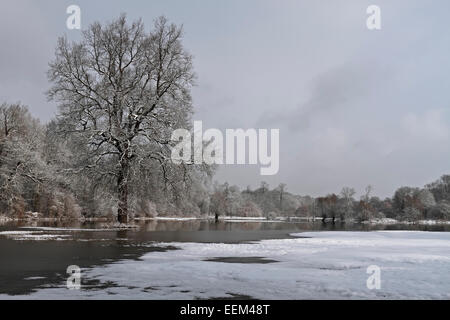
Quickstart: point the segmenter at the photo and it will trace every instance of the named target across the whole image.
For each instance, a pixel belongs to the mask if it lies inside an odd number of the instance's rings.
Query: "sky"
[[[81,8],[81,28],[85,30],[93,21],[108,22],[125,12],[130,20],[142,18],[149,31],[155,18],[164,14],[171,22],[184,25],[184,46],[194,57],[197,84],[192,93],[195,110],[193,120],[202,120],[204,128],[232,129],[237,128],[280,129],[280,170],[276,176],[261,176],[258,165],[224,165],[219,168],[215,179],[242,187],[249,185],[255,189],[264,180],[273,187],[285,182],[289,192],[315,196],[339,192],[343,186],[354,187],[360,195],[368,184],[373,185],[375,195],[382,197],[392,196],[397,187],[406,185],[420,187],[450,172],[450,55],[449,19],[450,1],[386,0],[331,0],[327,1],[273,0],[188,0],[112,1],[2,0],[0,8],[0,101],[14,102],[19,101],[29,106],[31,113],[45,122],[56,115],[57,105],[47,101],[45,93],[50,87],[46,75],[49,62],[53,59],[57,38],[65,34],[73,41],[80,40],[81,31],[66,29],[66,8],[74,3]],[[367,7],[374,4],[381,8],[381,30],[370,30],[366,27]]]

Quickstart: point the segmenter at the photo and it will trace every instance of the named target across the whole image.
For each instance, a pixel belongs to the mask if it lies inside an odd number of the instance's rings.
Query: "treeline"
[[[191,129],[192,104],[191,89],[195,82],[192,57],[182,44],[183,32],[181,27],[168,22],[165,17],[157,17],[151,30],[147,31],[141,19],[128,23],[126,16],[122,15],[113,21],[103,24],[96,22],[83,31],[80,41],[72,42],[63,36],[58,39],[53,60],[49,62],[48,78],[50,87],[46,98],[58,104],[57,117],[44,126],[31,117],[26,107],[19,104],[2,104],[0,112],[0,213],[9,216],[20,217],[33,214],[54,218],[67,217],[117,217],[118,222],[126,228],[129,217],[163,215],[199,215],[205,212],[204,199],[208,199],[208,188],[214,169],[206,165],[175,164],[171,160],[171,148],[176,142],[171,139],[173,131],[180,128]]]
[[[28,108],[19,103],[13,104],[3,103],[0,107],[0,215],[16,218],[25,218],[33,216],[49,218],[90,218],[94,217],[113,218],[117,216],[117,185],[114,180],[115,176],[105,171],[114,166],[114,158],[109,159],[111,165],[103,158],[102,170],[93,166],[90,171],[91,162],[85,158],[89,153],[87,146],[80,141],[77,135],[62,135],[59,131],[58,119],[44,125],[30,115]],[[161,170],[159,162],[143,160],[129,178],[129,199],[128,203],[131,217],[152,217],[158,215],[188,216],[205,214],[205,199],[209,199],[208,193],[212,172],[196,168],[172,167],[166,166],[165,171]]]
[[[236,216],[263,217],[272,218],[281,216],[288,217],[317,218],[327,221],[355,221],[359,222],[387,218],[402,221],[413,222],[421,220],[450,220],[450,175],[444,175],[438,180],[422,188],[402,187],[397,190],[392,198],[381,199],[371,195],[372,187],[368,186],[363,194],[359,199],[355,199],[356,191],[352,188],[344,187],[339,194],[330,194],[326,196],[314,198],[309,196],[300,196],[287,192],[286,185],[282,184],[271,190],[268,184],[263,182],[260,187],[254,190],[248,189],[241,191],[237,186],[230,186],[226,183],[222,185],[215,185],[215,190],[211,197],[211,212],[220,215]]]
[[[274,218],[279,216],[313,218],[338,221],[364,221],[375,219],[390,218],[403,221],[415,221],[427,219],[450,220],[450,175],[446,175],[422,188],[400,187],[391,198],[382,199],[371,195],[372,187],[367,187],[362,197],[355,199],[355,189],[346,187],[339,193],[320,197],[300,196],[288,192],[285,183],[272,189],[264,182],[254,190],[249,187],[243,190],[227,183],[212,185],[213,169],[209,167],[200,168],[175,165],[166,167],[162,171],[159,162],[149,161],[140,163],[129,177],[129,199],[130,217],[181,216],[198,216],[205,215],[259,217]],[[117,214],[118,195],[114,175],[104,172],[114,166],[104,162],[101,171],[96,165],[89,170],[90,162],[86,158],[89,152],[77,135],[62,135],[59,131],[60,125],[56,119],[44,125],[31,116],[27,108],[20,104],[5,104],[0,105],[0,215],[17,218],[25,218],[32,215],[49,218],[115,218]]]

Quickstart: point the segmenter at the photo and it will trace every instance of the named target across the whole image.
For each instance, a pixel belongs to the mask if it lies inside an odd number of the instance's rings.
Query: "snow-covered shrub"
[[[238,216],[249,217],[260,217],[263,215],[261,210],[255,203],[251,201],[247,201],[245,204],[237,209],[237,214]]]
[[[159,214],[159,216],[167,217],[168,216],[176,216],[179,212],[179,211],[175,204],[167,202],[162,202],[157,205],[157,210]]]
[[[443,200],[431,208],[428,214],[428,218],[439,220],[446,220],[450,219],[450,203],[447,201]]]
[[[16,218],[22,218],[25,212],[25,203],[24,199],[20,196],[18,196],[14,198],[12,203],[11,204],[11,215]]]
[[[106,218],[109,220],[114,220],[117,215],[117,201],[114,196],[107,192],[99,192],[95,194],[94,201],[94,207],[90,210],[85,212],[85,217],[93,217]]]
[[[274,219],[278,216],[276,212],[272,211],[268,213],[267,216],[268,219],[272,219],[272,220]]]
[[[190,202],[185,202],[178,206],[178,214],[176,215],[182,216],[186,216],[190,217],[195,216],[200,216],[201,214],[200,208],[196,205]]]
[[[137,202],[136,208],[134,209],[135,213],[134,217],[148,217],[153,218],[158,216],[158,212],[157,211],[156,206],[152,201],[145,199],[138,199]]]
[[[64,208],[63,209],[63,216],[64,218],[77,219],[81,217],[81,213],[82,209],[81,208],[77,203],[74,197],[70,194],[64,194],[63,203]]]
[[[401,221],[414,222],[422,219],[423,217],[422,213],[416,208],[412,207],[406,207],[402,212],[400,216]]]

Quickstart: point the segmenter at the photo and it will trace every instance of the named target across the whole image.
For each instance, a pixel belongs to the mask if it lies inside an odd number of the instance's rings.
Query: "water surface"
[[[243,222],[231,222],[221,221],[217,223],[210,220],[164,221],[153,220],[140,223],[140,228],[136,230],[115,231],[111,230],[93,231],[103,225],[99,223],[59,222],[13,222],[2,224],[0,228],[0,294],[15,295],[29,294],[40,288],[64,285],[67,278],[66,270],[69,265],[77,265],[83,269],[112,263],[124,259],[138,259],[147,252],[155,251],[177,250],[169,243],[176,242],[221,243],[237,243],[250,242],[268,239],[280,239],[291,238],[290,234],[305,231],[342,231],[401,230],[450,231],[450,226],[386,225],[374,225],[309,222],[263,222],[259,221]],[[14,237],[1,234],[6,231],[36,231],[37,238],[20,239],[20,236]],[[101,289],[105,284],[97,283],[91,279],[88,283],[82,283],[84,288]],[[249,257],[250,261],[242,259],[237,263],[256,263],[255,257]],[[56,237],[48,239],[37,239],[41,236],[50,235]],[[220,263],[221,257],[210,257]]]

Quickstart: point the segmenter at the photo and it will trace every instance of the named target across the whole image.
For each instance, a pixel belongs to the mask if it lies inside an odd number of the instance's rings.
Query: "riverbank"
[[[384,225],[393,225],[397,224],[412,225],[450,225],[450,221],[444,220],[430,220],[408,221],[402,221],[389,218],[373,219],[365,221],[357,221],[353,219],[342,221],[338,219],[334,221],[329,218],[324,219],[320,217],[286,217],[282,216],[269,218],[265,217],[253,217],[231,216],[220,216],[218,221],[237,222],[310,222],[334,223],[347,224],[361,224]],[[215,220],[215,216],[205,216],[179,217],[175,216],[143,217],[130,218],[130,224],[119,224],[112,220],[103,217],[97,218],[80,218],[76,219],[70,218],[47,218],[34,215],[23,218],[11,218],[0,214],[0,223],[15,222],[46,222],[50,223],[55,222],[67,222],[74,221],[84,223],[92,222],[93,223],[104,223],[104,229],[113,228],[121,228],[127,229],[139,227],[134,222],[138,223],[150,221],[190,221],[207,220],[205,221]]]

